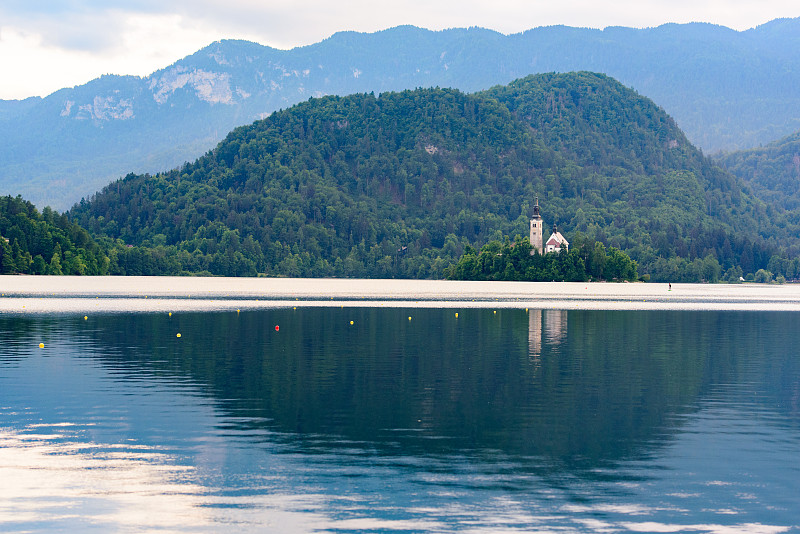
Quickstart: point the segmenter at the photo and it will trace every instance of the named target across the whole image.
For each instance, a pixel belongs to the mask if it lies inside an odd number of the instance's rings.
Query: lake
[[[21,532],[645,532],[800,533],[800,286],[648,284],[550,284],[340,280],[22,277],[0,278],[0,531]]]

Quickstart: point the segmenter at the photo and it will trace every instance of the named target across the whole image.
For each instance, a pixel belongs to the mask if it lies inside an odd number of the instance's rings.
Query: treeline
[[[59,214],[48,208],[39,213],[33,204],[18,197],[5,196],[0,198],[0,274],[102,275],[109,274],[109,260],[103,249],[90,236],[85,229],[70,221],[68,216]]]
[[[606,249],[605,245],[580,235],[568,250],[555,253],[541,254],[534,250],[528,238],[517,236],[513,242],[507,237],[503,242],[492,241],[483,246],[478,254],[473,247],[468,247],[459,262],[446,271],[447,278],[456,280],[501,281],[562,281],[573,282],[596,281],[634,281],[638,279],[637,264],[625,253],[613,247]]]
[[[209,225],[192,252],[166,243],[162,235],[137,247],[104,237],[96,240],[67,216],[46,208],[40,214],[32,204],[18,197],[0,197],[0,274],[111,275],[203,275],[258,276],[266,264],[263,249],[250,235],[243,239],[237,230],[231,230],[219,223]],[[518,238],[512,243],[498,234],[478,251],[466,240],[448,233],[441,248],[421,250],[417,242],[393,251],[374,246],[368,250],[362,242],[352,248],[348,256],[331,261],[314,259],[308,250],[287,246],[289,253],[270,274],[288,276],[367,277],[393,277],[399,267],[423,277],[480,280],[582,281],[589,280],[634,280],[638,278],[637,263],[623,252],[579,232],[571,236],[572,246],[567,254],[530,255],[531,246],[527,238]],[[800,279],[800,258],[789,259],[778,255],[766,256],[770,251],[743,240],[734,241],[737,247],[750,246],[742,257],[752,265],[765,264],[763,268],[745,272],[739,265],[726,267],[711,253],[690,260],[674,255],[656,258],[643,278],[655,281],[691,282],[739,282],[741,278],[759,283]],[[694,242],[712,244],[715,235],[692,232]],[[657,242],[667,242],[675,227],[651,236]],[[721,247],[732,259],[732,248],[725,233],[715,236],[724,241]],[[423,234],[417,240],[429,241],[431,237]]]

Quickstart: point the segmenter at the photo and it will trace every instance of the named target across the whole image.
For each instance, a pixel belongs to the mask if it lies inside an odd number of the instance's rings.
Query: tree
[[[764,269],[759,269],[754,276],[754,281],[757,283],[770,283],[773,277],[773,273]]]
[[[16,263],[14,260],[12,250],[5,238],[0,235],[0,273],[6,274],[16,273]]]
[[[61,250],[60,245],[57,244],[47,269],[47,275],[63,275],[61,264]]]

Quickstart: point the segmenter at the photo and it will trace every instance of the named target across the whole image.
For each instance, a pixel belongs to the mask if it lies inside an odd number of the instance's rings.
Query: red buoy
[[[279,325],[275,325],[275,330],[276,332],[279,331]]]

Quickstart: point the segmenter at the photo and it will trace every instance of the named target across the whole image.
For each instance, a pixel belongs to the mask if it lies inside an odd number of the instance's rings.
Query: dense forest
[[[103,249],[89,235],[84,229],[69,220],[66,215],[61,215],[46,207],[40,214],[31,203],[19,198],[6,197],[0,197],[0,274],[7,274],[102,275],[109,273],[109,260]]]
[[[721,165],[749,185],[758,196],[773,205],[794,211],[794,222],[800,221],[800,131],[765,146],[717,156]]]
[[[799,224],[755,198],[737,180],[695,149],[661,108],[607,76],[583,73],[537,75],[471,95],[452,89],[433,89],[313,99],[234,131],[212,151],[195,162],[156,176],[129,174],[73,208],[68,216],[110,247],[109,257],[121,274],[173,274],[195,272],[234,276],[241,275],[442,278],[447,267],[458,262],[466,249],[526,232],[534,198],[541,197],[545,221],[557,222],[569,238],[574,232],[627,253],[652,280],[700,281],[696,262],[718,263],[721,273],[740,269],[744,275],[765,268],[789,278],[796,278]]]
[[[513,242],[506,238],[504,242],[492,241],[483,246],[478,254],[473,247],[468,247],[460,261],[446,271],[447,278],[458,280],[548,281],[582,282],[587,281],[634,281],[638,278],[636,262],[632,261],[626,254],[613,247],[607,250],[603,244],[579,235],[569,249],[554,253],[541,254],[535,251],[528,238],[517,236]]]

